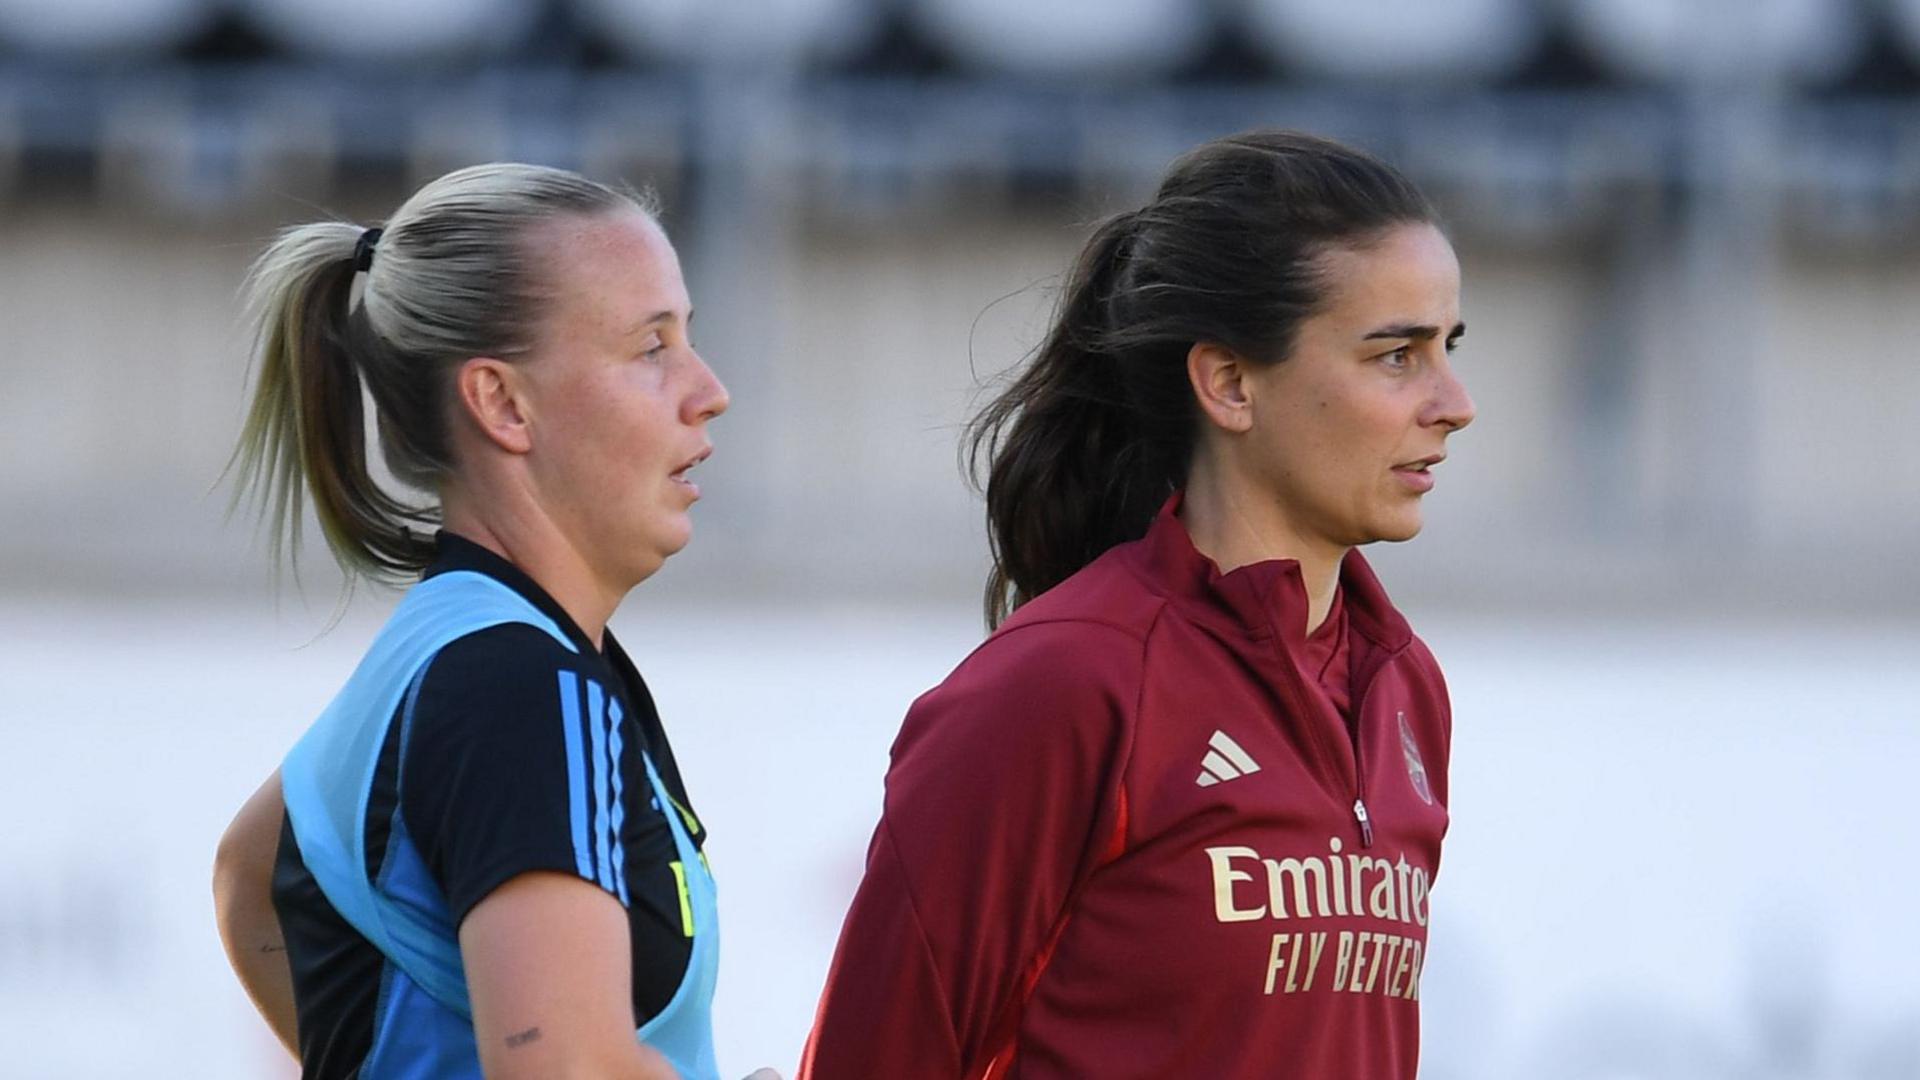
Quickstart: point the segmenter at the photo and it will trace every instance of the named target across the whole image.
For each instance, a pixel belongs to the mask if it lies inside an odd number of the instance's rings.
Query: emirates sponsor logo
[[[1264,994],[1309,992],[1319,988],[1352,993],[1380,993],[1390,997],[1417,1000],[1431,876],[1427,869],[1409,862],[1403,853],[1393,860],[1344,851],[1341,838],[1329,837],[1327,854],[1274,859],[1245,846],[1207,847],[1217,921],[1225,923],[1358,917],[1421,928],[1408,935],[1366,930],[1290,930],[1272,934],[1263,966]]]
[[[1339,916],[1361,916],[1425,926],[1430,873],[1401,855],[1396,862],[1359,853],[1343,853],[1343,840],[1330,836],[1327,855],[1280,859],[1264,858],[1251,847],[1227,846],[1206,848],[1212,870],[1217,919],[1222,922]]]

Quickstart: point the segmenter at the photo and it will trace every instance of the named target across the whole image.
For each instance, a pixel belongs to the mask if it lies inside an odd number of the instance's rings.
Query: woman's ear
[[[456,372],[455,385],[461,413],[493,444],[509,453],[524,454],[532,449],[532,434],[524,399],[525,381],[514,366],[496,358],[476,357],[465,361]]]
[[[1203,414],[1216,426],[1229,433],[1243,433],[1251,429],[1253,421],[1252,403],[1247,382],[1248,365],[1231,349],[1215,343],[1197,342],[1190,348],[1187,359],[1189,380]]]

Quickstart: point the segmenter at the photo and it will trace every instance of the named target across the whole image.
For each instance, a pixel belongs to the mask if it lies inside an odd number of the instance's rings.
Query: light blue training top
[[[366,869],[366,814],[380,754],[398,712],[402,754],[421,677],[438,651],[464,636],[508,622],[533,625],[573,652],[578,649],[549,617],[511,588],[481,573],[463,570],[438,574],[410,588],[343,689],[282,762],[281,776],[287,813],[306,866],[338,913],[384,955],[399,974],[383,988],[372,1048],[359,1074],[362,1080],[478,1080],[482,1076],[456,931],[444,897],[419,857],[405,843],[390,851],[378,879],[370,879]],[[665,813],[685,877],[694,930],[691,956],[681,983],[668,1005],[637,1031],[637,1037],[664,1055],[684,1080],[719,1080],[712,1035],[711,1006],[718,970],[719,930],[714,881],[679,814]],[[648,779],[661,807],[673,803],[650,757],[642,753]]]

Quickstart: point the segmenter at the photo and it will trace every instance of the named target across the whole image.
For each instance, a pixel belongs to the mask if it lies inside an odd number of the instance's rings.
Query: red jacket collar
[[[1215,563],[1195,548],[1187,530],[1177,514],[1184,493],[1176,491],[1161,508],[1139,548],[1149,578],[1169,590],[1176,602],[1196,616],[1210,621],[1226,618],[1254,637],[1279,636],[1291,653],[1304,644],[1307,600],[1298,560],[1278,559],[1249,564],[1222,575]],[[1405,647],[1413,637],[1410,626],[1394,606],[1359,549],[1352,549],[1341,564],[1340,581],[1350,629],[1390,653]]]

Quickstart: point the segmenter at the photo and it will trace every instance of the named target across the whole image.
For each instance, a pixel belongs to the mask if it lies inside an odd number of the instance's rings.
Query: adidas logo
[[[1247,754],[1245,750],[1223,731],[1216,730],[1209,741],[1210,750],[1203,759],[1203,769],[1195,781],[1198,786],[1207,787],[1259,771],[1260,766]]]

